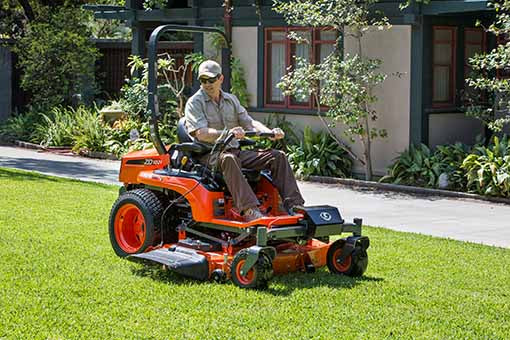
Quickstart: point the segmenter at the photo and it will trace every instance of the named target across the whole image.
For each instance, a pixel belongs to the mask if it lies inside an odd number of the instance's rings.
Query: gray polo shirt
[[[252,120],[253,120],[248,114],[246,110],[240,103],[238,99],[235,95],[221,91],[220,96],[220,102],[218,103],[211,99],[203,89],[200,89],[191,97],[188,100],[185,107],[185,112],[186,128],[190,134],[198,129],[210,127],[222,132],[225,127],[227,130],[239,126],[246,130],[253,130]],[[230,146],[235,147],[239,146],[238,142],[234,139]]]

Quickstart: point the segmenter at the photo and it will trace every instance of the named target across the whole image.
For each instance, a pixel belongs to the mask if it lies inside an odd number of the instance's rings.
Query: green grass
[[[229,283],[224,285],[189,280],[153,267],[146,267],[117,258],[111,249],[107,231],[109,210],[117,195],[116,187],[48,177],[26,172],[0,169],[0,339],[341,339],[508,339],[510,332],[510,250],[367,227],[364,232],[371,238],[369,267],[364,277],[359,279],[331,275],[324,268],[313,274],[297,273],[274,278],[267,291],[242,290]]]

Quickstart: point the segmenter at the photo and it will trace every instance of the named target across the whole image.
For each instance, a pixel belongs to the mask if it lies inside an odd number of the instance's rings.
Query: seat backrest
[[[188,133],[185,122],[185,117],[183,117],[179,119],[177,126],[177,136],[179,143],[193,142],[194,140],[192,136]]]

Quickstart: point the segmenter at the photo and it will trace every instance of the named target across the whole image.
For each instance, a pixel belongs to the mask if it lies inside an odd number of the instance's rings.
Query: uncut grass
[[[408,338],[437,339],[508,339],[510,332],[509,250],[369,227],[363,230],[371,239],[369,267],[364,277],[357,279],[332,275],[324,268],[313,274],[296,273],[274,278],[267,291],[242,290],[231,284],[220,285],[186,279],[157,267],[148,267],[116,258],[111,248],[107,230],[109,210],[117,195],[117,187],[47,177],[26,172],[0,169],[0,339],[294,339],[357,339]]]

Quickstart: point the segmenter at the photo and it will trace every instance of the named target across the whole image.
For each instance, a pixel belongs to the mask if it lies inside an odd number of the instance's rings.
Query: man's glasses
[[[216,82],[219,78],[219,75],[215,76],[217,77],[209,78],[207,78],[203,77],[199,79],[201,81],[199,82],[203,84],[207,83],[212,84]]]

